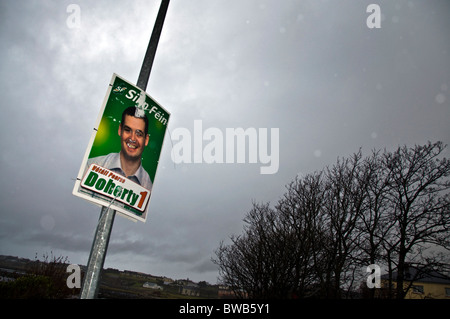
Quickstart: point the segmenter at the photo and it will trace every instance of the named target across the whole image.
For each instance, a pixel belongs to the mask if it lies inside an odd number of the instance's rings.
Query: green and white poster
[[[120,213],[135,220],[146,222],[149,203],[155,180],[157,168],[170,114],[151,97],[139,88],[115,74],[113,74],[106,96],[74,186],[73,194],[102,206],[110,207]]]

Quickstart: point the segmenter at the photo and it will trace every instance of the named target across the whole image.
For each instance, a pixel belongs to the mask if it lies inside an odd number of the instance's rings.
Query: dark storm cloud
[[[284,186],[297,175],[320,169],[334,162],[337,156],[347,156],[361,148],[367,152],[374,148],[393,148],[400,144],[412,145],[439,140],[449,144],[450,86],[450,42],[448,38],[450,6],[448,1],[378,1],[382,14],[381,29],[369,29],[366,24],[368,1],[242,1],[198,0],[193,2],[171,0],[147,92],[172,113],[168,134],[181,126],[192,132],[194,120],[202,120],[204,128],[214,127],[224,132],[226,128],[280,128],[280,167],[276,175],[259,175],[259,164],[173,164],[170,154],[173,142],[168,135],[162,151],[147,224],[135,223],[120,216],[116,217],[105,266],[184,278],[215,282],[218,273],[210,260],[220,242],[241,231],[243,218],[252,200],[275,203],[284,191]],[[159,5],[159,1],[76,1],[81,10],[81,28],[70,29],[67,24],[69,1],[5,1],[0,1],[0,77],[2,122],[0,133],[2,182],[0,186],[1,215],[0,224],[0,253],[30,257],[48,251],[68,256],[71,262],[86,263],[100,211],[99,207],[72,196],[71,190],[113,71],[132,82],[136,80]]]

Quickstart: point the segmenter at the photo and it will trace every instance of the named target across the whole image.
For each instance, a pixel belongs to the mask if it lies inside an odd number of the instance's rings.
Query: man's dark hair
[[[143,117],[136,117],[135,115],[136,107],[132,106],[130,106],[123,111],[122,116],[121,123],[120,125],[122,126],[125,120],[125,116],[127,115],[142,119],[145,123],[145,134],[148,134],[148,130],[149,122],[147,116],[146,117],[145,113]]]

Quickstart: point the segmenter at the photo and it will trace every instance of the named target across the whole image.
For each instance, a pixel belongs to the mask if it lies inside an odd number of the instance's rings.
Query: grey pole
[[[147,49],[143,62],[137,83],[137,86],[145,92],[155,56],[155,55],[164,22],[169,3],[169,0],[162,0],[149,43]]]
[[[99,220],[91,250],[80,296],[81,299],[93,299],[97,297],[101,275],[101,271],[103,267],[105,259],[109,241],[116,212],[108,207],[102,207]],[[150,39],[137,82],[137,86],[145,92],[147,86],[157,47],[170,0],[162,0],[152,34]]]
[[[85,276],[80,298],[83,299],[93,299],[97,297],[101,272],[104,264],[108,245],[116,212],[116,211],[106,207],[102,207],[96,232],[89,257],[88,266]]]

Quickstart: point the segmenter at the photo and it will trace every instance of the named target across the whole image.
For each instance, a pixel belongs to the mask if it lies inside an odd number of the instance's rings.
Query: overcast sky
[[[242,220],[254,201],[275,203],[283,195],[286,185],[298,174],[307,174],[333,164],[338,157],[349,156],[361,148],[366,155],[373,149],[393,150],[399,145],[411,146],[437,140],[450,144],[450,2],[446,0],[388,1],[320,0],[171,0],[147,90],[171,115],[168,133],[183,127],[194,133],[194,120],[202,120],[203,130],[213,126],[225,134],[226,128],[279,128],[279,168],[276,174],[260,175],[260,164],[204,164],[174,163],[171,158],[172,143],[168,134],[165,140],[154,185],[147,223],[133,222],[120,216],[116,217],[104,267],[133,270],[176,279],[187,278],[215,283],[219,273],[211,260],[220,242],[242,232]],[[72,189],[113,72],[135,84],[161,1],[64,1],[0,0],[0,62],[1,114],[0,254],[32,258],[46,253],[67,256],[72,263],[86,264],[101,208],[72,195]],[[368,29],[366,8],[373,2],[381,8],[381,28]],[[77,28],[71,28],[69,7],[72,2],[80,7],[81,19]]]

